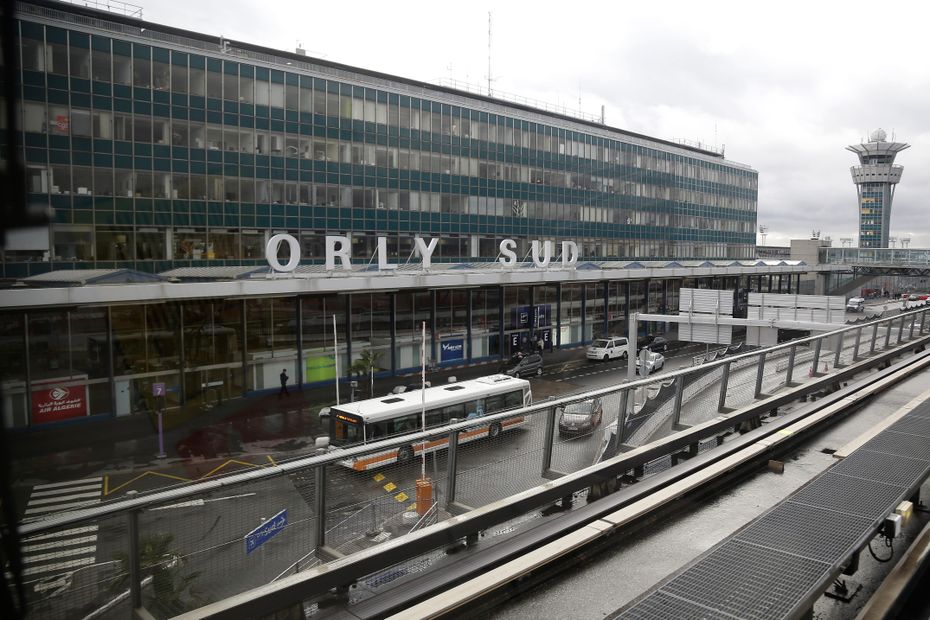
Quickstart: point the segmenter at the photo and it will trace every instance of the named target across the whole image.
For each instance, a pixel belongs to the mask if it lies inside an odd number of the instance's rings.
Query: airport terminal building
[[[376,354],[378,373],[403,374],[418,366],[420,324],[426,322],[431,366],[500,360],[529,341],[543,340],[546,348],[577,346],[606,333],[624,334],[629,312],[675,310],[680,286],[795,292],[805,265],[783,260],[755,261],[757,172],[715,153],[532,107],[63,3],[31,0],[18,3],[21,132],[5,128],[1,136],[22,146],[28,205],[51,212],[49,226],[10,233],[0,266],[0,365],[8,426],[25,427],[99,415],[118,416],[152,411],[154,384],[165,384],[168,409],[272,389],[283,366],[300,385],[334,381],[333,317],[341,378],[363,350]],[[298,241],[302,266],[288,277],[272,274],[264,256],[269,238],[285,232]],[[355,268],[342,274],[322,267],[327,236],[347,238]],[[432,269],[419,268],[413,252],[416,238],[436,239]],[[542,268],[529,260],[532,240],[555,242],[551,265]],[[566,239],[578,244],[579,262],[563,268],[557,249]],[[496,260],[504,239],[512,239],[518,265],[504,269]],[[375,270],[379,237],[396,271]]]

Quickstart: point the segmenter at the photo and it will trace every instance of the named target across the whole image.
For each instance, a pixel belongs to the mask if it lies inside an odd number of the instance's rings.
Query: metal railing
[[[892,248],[821,248],[820,253],[820,263],[825,264],[875,265],[916,266],[930,266],[930,249]]]
[[[515,518],[525,518],[568,489],[580,498],[607,477],[642,472],[648,462],[667,467],[684,451],[697,452],[708,440],[745,421],[747,407],[761,403],[773,409],[798,398],[786,388],[806,383],[810,390],[822,389],[897,354],[903,347],[923,346],[927,337],[927,308],[712,361],[614,386],[539,402],[534,405],[369,444],[340,449],[164,491],[128,497],[22,524],[19,529],[26,546],[42,545],[87,528],[98,535],[96,565],[73,570],[70,582],[52,597],[43,583],[26,578],[35,618],[69,617],[106,604],[124,587],[131,593],[121,604],[145,608],[156,617],[166,617],[270,583],[301,568],[302,577],[320,569],[302,570],[311,554],[338,567],[356,556],[366,560],[349,581],[371,575],[367,593],[387,586],[395,575],[421,569],[433,560],[420,558],[419,564],[389,568],[413,556],[398,547],[397,540],[431,540],[431,532],[440,531],[446,544],[456,536],[469,537]],[[353,471],[341,463],[427,442],[448,440],[448,449],[429,456],[427,463],[394,463],[368,471]],[[602,420],[592,427],[574,428],[561,416],[564,407],[581,402],[594,403]],[[431,525],[413,509],[420,468],[424,466],[433,488]],[[270,517],[284,511],[283,526],[270,529],[270,536],[245,542]],[[69,572],[67,550],[51,545],[46,552]],[[628,406],[633,389],[645,394],[637,408]],[[615,456],[636,447],[629,459],[617,461]],[[345,579],[345,572],[333,572],[326,579]],[[480,432],[498,424],[510,430]]]

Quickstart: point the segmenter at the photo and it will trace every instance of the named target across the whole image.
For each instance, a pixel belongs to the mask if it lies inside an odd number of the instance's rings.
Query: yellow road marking
[[[411,511],[416,510],[417,506],[417,504],[415,503],[411,503],[407,508],[408,511]]]
[[[118,491],[135,482],[144,477],[151,475],[176,480],[183,482],[192,482],[191,479],[173,475],[152,471],[145,471],[145,472],[114,488],[105,490],[105,496]]]
[[[380,482],[385,479],[384,475],[380,473],[376,473],[373,478],[375,482]]]
[[[277,466],[276,462],[275,461],[271,455],[265,455],[272,466]]]
[[[210,477],[225,467],[230,464],[237,464],[250,467],[256,468],[262,466],[251,463],[234,459],[230,459],[199,478],[201,479]]]
[[[387,484],[382,487],[388,492],[391,492],[398,487],[392,482],[388,482]]]
[[[409,498],[403,491],[395,496],[395,500],[399,502],[403,502],[408,500]]]

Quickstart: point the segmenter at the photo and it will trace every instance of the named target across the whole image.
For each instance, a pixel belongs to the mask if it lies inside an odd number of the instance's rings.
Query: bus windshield
[[[363,428],[360,420],[352,416],[337,412],[332,416],[331,443],[338,446],[360,443],[364,440]]]

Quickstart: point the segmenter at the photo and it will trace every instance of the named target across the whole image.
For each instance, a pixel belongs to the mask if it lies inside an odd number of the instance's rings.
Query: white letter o
[[[266,245],[266,260],[273,270],[279,272],[291,272],[295,270],[299,263],[300,259],[300,246],[298,240],[290,234],[283,233],[272,236]],[[281,265],[277,256],[279,246],[282,241],[286,241],[290,249],[290,257],[286,265]]]

